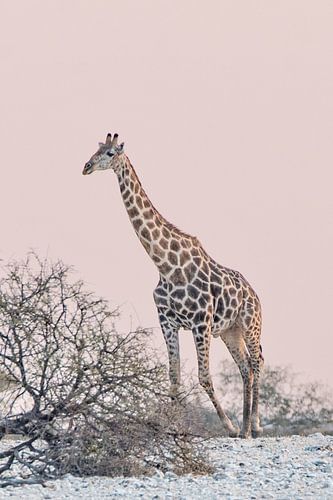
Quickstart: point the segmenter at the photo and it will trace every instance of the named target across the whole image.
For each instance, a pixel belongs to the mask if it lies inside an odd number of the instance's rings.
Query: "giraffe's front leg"
[[[211,378],[209,367],[210,334],[210,323],[207,324],[203,324],[196,327],[192,330],[197,352],[198,364],[198,376],[200,385],[203,387],[211,400],[223,425],[227,430],[230,437],[237,437],[239,434],[239,429],[234,426],[231,421],[225,413],[216,396]]]
[[[166,344],[168,353],[169,363],[170,394],[171,398],[174,400],[176,399],[179,393],[180,379],[180,365],[179,342],[179,330],[171,325],[170,324],[164,314],[159,314],[159,318],[161,327]]]

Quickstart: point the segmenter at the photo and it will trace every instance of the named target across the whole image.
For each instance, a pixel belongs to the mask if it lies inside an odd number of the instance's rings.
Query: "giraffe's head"
[[[109,133],[106,138],[106,143],[99,143],[99,148],[96,152],[85,165],[83,171],[83,175],[87,175],[97,170],[115,169],[119,163],[118,161],[120,156],[124,151],[124,143],[117,145],[118,134],[114,134],[113,139],[111,134]]]

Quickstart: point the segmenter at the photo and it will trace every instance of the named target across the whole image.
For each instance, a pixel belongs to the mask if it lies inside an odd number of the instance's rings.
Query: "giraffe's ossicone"
[[[154,291],[154,298],[162,331],[167,345],[169,360],[169,373],[171,385],[171,396],[176,399],[180,382],[179,335],[180,328],[192,330],[197,352],[199,381],[211,399],[222,422],[231,436],[237,436],[239,432],[224,412],[216,397],[211,379],[209,367],[209,354],[211,337],[220,337],[226,345],[239,368],[243,381],[243,423],[241,433],[241,437],[255,436],[261,433],[258,408],[260,371],[263,364],[263,360],[260,343],[261,325],[261,310],[259,298],[248,282],[239,272],[222,266],[214,261],[206,252],[197,238],[183,232],[166,220],[154,207],[143,189],[135,171],[124,151],[124,144],[117,145],[118,134],[108,134],[105,143],[100,143],[98,150],[85,165],[83,174],[87,175],[97,170],[112,169],[117,175],[121,193],[130,220],[139,239],[158,269],[160,277],[159,282]]]

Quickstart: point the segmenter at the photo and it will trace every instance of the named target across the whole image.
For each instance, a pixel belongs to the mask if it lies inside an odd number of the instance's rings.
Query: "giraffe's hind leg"
[[[261,435],[263,431],[262,427],[260,426],[259,409],[259,397],[260,375],[263,366],[264,360],[262,353],[260,342],[260,337],[261,329],[260,324],[256,324],[244,331],[244,338],[246,346],[250,356],[250,361],[254,376],[253,380],[252,399],[252,414],[251,418],[252,422],[252,436],[257,437]]]
[[[252,392],[253,378],[253,372],[250,360],[250,357],[247,351],[246,345],[243,338],[243,332],[238,326],[221,333],[221,337],[238,367],[243,381],[243,422],[240,436],[244,438],[249,437],[251,429]]]

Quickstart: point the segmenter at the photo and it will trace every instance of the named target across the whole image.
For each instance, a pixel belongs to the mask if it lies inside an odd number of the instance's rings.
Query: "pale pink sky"
[[[133,322],[155,327],[156,344],[164,346],[151,293],[158,280],[157,271],[134,234],[121,200],[116,178],[108,171],[83,178],[81,169],[108,131],[118,132],[149,196],[163,215],[177,226],[199,238],[210,255],[224,265],[240,270],[251,282],[261,297],[264,315],[263,348],[267,363],[291,364],[298,370],[330,382],[332,376],[332,308],[333,290],[332,256],[333,10],[333,1],[251,1],[73,0],[0,1],[1,72],[0,121],[2,191],[0,200],[1,218],[0,258],[22,257],[30,247],[74,265],[93,290],[117,304],[124,304],[124,314],[132,314]],[[182,359],[190,358],[189,367],[195,366],[191,333],[182,331]],[[221,341],[212,340],[213,372],[217,371],[219,360],[228,355]]]

